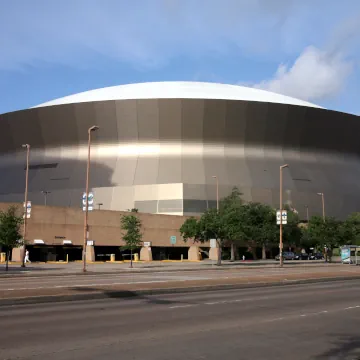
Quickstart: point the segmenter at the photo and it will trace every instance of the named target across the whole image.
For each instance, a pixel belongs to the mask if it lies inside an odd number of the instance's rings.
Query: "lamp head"
[[[91,132],[93,132],[99,129],[99,126],[95,126],[95,125],[89,128],[90,133]]]

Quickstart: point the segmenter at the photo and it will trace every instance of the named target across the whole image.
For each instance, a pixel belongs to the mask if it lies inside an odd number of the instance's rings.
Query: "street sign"
[[[88,205],[88,211],[93,211],[94,207],[93,209],[93,206]],[[86,206],[83,206],[83,211],[86,211]]]
[[[210,239],[210,247],[212,248],[216,248],[216,239]]]
[[[143,242],[143,246],[146,247],[151,247],[151,242]]]
[[[176,236],[171,236],[170,239],[170,243],[173,245],[177,244],[176,243]]]
[[[31,201],[29,201],[27,202],[26,211],[26,217],[27,219],[31,217]],[[23,202],[23,206],[25,209],[25,202]],[[25,213],[23,216],[24,219],[25,215]]]
[[[94,207],[93,208],[94,202],[94,194],[91,192],[89,192],[88,195],[88,211],[93,211]],[[83,211],[86,211],[86,193],[84,192],[82,196],[82,199]]]
[[[279,209],[276,213],[276,220],[278,225],[280,225],[281,221],[281,217],[282,219],[282,224],[287,224],[287,212],[286,210],[282,210],[280,213]]]

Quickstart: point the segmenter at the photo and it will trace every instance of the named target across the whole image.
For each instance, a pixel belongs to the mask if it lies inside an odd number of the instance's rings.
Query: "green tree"
[[[229,208],[222,214],[223,220],[226,225],[227,240],[230,241],[231,247],[231,261],[235,261],[235,252],[238,243],[245,243],[249,237],[247,235],[248,213],[246,205],[242,205],[237,207]]]
[[[192,217],[187,219],[180,228],[180,232],[185,242],[192,239],[195,242],[203,242],[208,241],[211,239],[216,239],[218,248],[218,265],[221,265],[222,247],[225,240],[231,241],[231,257],[233,261],[235,257],[235,247],[234,240],[237,240],[235,233],[234,224],[239,223],[239,212],[242,206],[241,193],[235,186],[230,195],[220,200],[219,211],[216,209],[209,209],[198,219]],[[238,232],[236,229],[236,235]]]
[[[189,217],[191,218],[187,218],[180,228],[180,233],[183,238],[184,242],[186,242],[189,240],[193,240],[193,242],[204,242],[204,238],[203,240],[200,233],[199,220],[194,217]]]
[[[324,222],[322,217],[318,216],[314,216],[310,218],[308,226],[308,230],[309,240],[313,242],[322,252],[325,247],[329,250],[325,253],[326,261],[328,257],[331,262],[332,250],[336,247],[343,245],[344,239],[342,232],[342,223],[334,218],[332,217],[326,217]]]
[[[347,218],[342,224],[341,228],[343,240],[343,243],[349,245],[360,245],[360,215],[359,211],[354,213],[350,214]]]
[[[300,219],[298,214],[292,209],[287,205],[284,208],[284,210],[287,210],[287,224],[283,225],[283,242],[289,246],[289,248],[296,248],[300,246],[301,244],[302,235],[302,231],[300,227],[299,228]]]
[[[142,243],[141,222],[135,215],[125,215],[121,217],[121,228],[125,231],[122,235],[124,241],[126,245],[121,248],[129,249],[131,254],[130,265],[131,269],[133,267],[132,256],[134,250],[141,247]]]
[[[317,245],[314,238],[313,240],[310,236],[310,234],[308,228],[308,226],[303,226],[299,229],[301,229],[301,233],[300,244],[301,247],[307,250],[308,249],[314,247],[318,246]]]
[[[227,196],[221,199],[219,204],[220,210],[231,209],[235,207],[241,207],[244,203],[241,197],[243,195],[237,187],[233,187],[231,193]]]
[[[8,271],[8,263],[10,255],[12,249],[18,247],[22,245],[22,236],[20,232],[20,227],[23,221],[22,216],[18,216],[19,212],[16,206],[11,206],[5,211],[0,211],[0,244],[5,247],[7,251],[6,258],[6,271]]]
[[[236,228],[236,222],[239,223],[241,229],[242,215],[245,213],[242,210],[243,201],[241,197],[243,195],[237,187],[233,187],[231,193],[227,196],[221,199],[219,206],[220,210],[220,216],[224,218],[225,223],[229,221],[228,228],[229,231],[227,239],[230,243],[231,249],[231,261],[235,261],[236,242],[243,239],[241,234],[241,230],[237,236],[234,231]],[[235,219],[235,224],[233,223]]]
[[[218,248],[218,254],[217,265],[221,266],[222,248],[224,242],[228,237],[227,226],[224,215],[222,216],[221,212],[216,209],[209,209],[202,215],[199,221],[199,230],[198,234],[201,241],[208,241],[211,239],[216,239]]]
[[[266,260],[266,251],[269,247],[269,246],[275,242],[278,235],[278,227],[276,224],[276,213],[274,209],[268,205],[259,203],[250,203],[245,206],[247,211],[245,212],[247,213],[245,225],[245,232],[249,246],[252,250],[254,258],[256,259],[256,247],[259,246],[262,248],[262,258]]]

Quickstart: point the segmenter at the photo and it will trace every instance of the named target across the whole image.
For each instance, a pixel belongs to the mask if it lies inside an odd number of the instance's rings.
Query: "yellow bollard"
[[[183,262],[183,254],[181,254],[181,262]]]
[[[66,263],[69,263],[69,257],[67,253],[66,258]]]
[[[115,254],[111,254],[110,257],[110,262],[115,262]]]
[[[138,262],[139,260],[139,254],[135,253],[134,256],[134,262]]]
[[[6,253],[2,252],[1,254],[0,252],[0,262],[6,262]]]

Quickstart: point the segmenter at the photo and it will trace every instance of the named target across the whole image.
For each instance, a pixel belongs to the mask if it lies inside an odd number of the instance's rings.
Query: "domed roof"
[[[210,99],[238,100],[288,104],[320,108],[320,106],[304,101],[287,96],[263,90],[241,86],[224,84],[201,82],[151,82],[147,83],[142,83],[122,85],[103,88],[87,91],[64,97],[43,103],[34,107],[40,107],[74,103],[113,100],[146,99]]]

